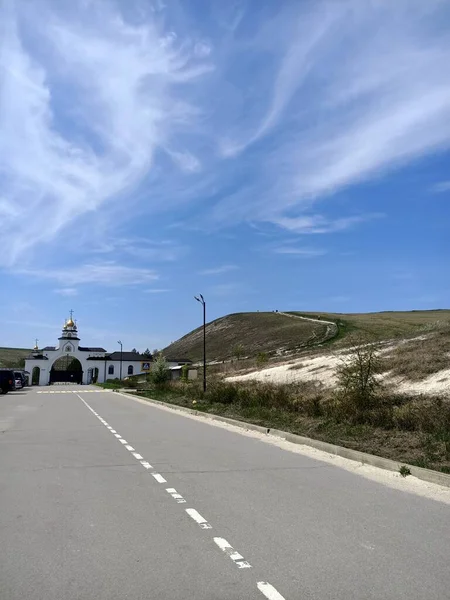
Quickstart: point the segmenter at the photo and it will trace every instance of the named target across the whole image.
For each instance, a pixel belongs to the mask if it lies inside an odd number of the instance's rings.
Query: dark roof
[[[132,352],[124,352],[116,351],[107,355],[106,359],[113,361],[120,361],[122,356],[122,361],[140,361],[149,362],[151,359],[142,355],[143,354]]]
[[[99,347],[80,347],[79,345],[78,349],[79,351],[86,352],[105,352],[107,351],[103,348]]]
[[[56,349],[56,347],[52,347],[48,346],[42,349],[42,351],[55,351]]]
[[[65,340],[69,341],[74,340],[78,340],[79,342],[80,338],[76,336],[67,337],[65,336],[61,336],[57,339],[61,340]]]

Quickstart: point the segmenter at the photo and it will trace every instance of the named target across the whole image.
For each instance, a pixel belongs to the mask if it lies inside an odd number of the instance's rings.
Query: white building
[[[118,378],[122,379],[128,376],[148,373],[151,369],[152,359],[137,352],[116,351],[109,354],[103,347],[83,347],[79,345],[80,340],[77,327],[71,316],[65,323],[57,347],[48,346],[41,349],[35,346],[31,355],[26,358],[25,365],[25,370],[31,374],[31,384],[36,385],[46,385],[62,382],[86,384],[97,382],[102,383],[109,379]],[[167,361],[170,367],[191,362],[187,360],[175,360],[171,359]]]

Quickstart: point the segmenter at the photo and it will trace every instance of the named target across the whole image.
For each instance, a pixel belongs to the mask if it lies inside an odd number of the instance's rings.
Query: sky
[[[74,310],[82,343],[116,350],[120,339],[126,349],[161,348],[202,323],[202,312],[193,295],[205,295],[208,320],[239,311],[286,310],[348,312],[450,308],[450,3],[445,0],[134,0],[0,0],[0,346],[28,347],[54,345],[70,309]]]

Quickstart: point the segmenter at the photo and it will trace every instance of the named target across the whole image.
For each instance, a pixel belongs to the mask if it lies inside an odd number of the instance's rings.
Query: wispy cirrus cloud
[[[198,272],[200,273],[198,274],[207,276],[212,275],[218,275],[226,273],[237,270],[239,267],[236,265],[228,264],[230,265],[223,265],[216,267],[205,269]]]
[[[78,290],[75,288],[66,287],[62,288],[58,288],[54,290],[54,292],[62,296],[69,297],[75,296],[78,294]]]
[[[81,265],[73,267],[69,269],[47,269],[43,270],[37,269],[18,269],[18,273],[42,280],[54,280],[70,286],[89,284],[95,284],[109,286],[113,287],[118,286],[147,284],[160,278],[153,270],[142,268],[125,266],[109,261]],[[66,287],[65,290],[73,288]]]
[[[312,258],[322,256],[328,252],[324,249],[316,248],[305,248],[290,246],[281,246],[273,248],[273,252],[276,254],[284,255],[302,258]]]
[[[430,190],[434,193],[443,193],[449,191],[450,191],[450,181],[444,181],[436,183],[432,186]]]
[[[0,211],[4,224],[0,245],[0,263],[12,267],[38,245],[55,243],[64,248],[64,233],[73,225],[103,224],[107,241],[117,227],[116,210],[124,221],[146,213],[165,213],[179,206],[195,210],[202,205],[202,219],[195,214],[192,219],[217,225],[267,221],[294,233],[330,233],[363,223],[377,212],[375,199],[369,207],[326,213],[333,194],[360,183],[370,181],[423,156],[446,150],[450,145],[450,79],[446,73],[450,40],[445,24],[450,18],[448,4],[437,0],[399,0],[395,2],[365,2],[360,0],[277,3],[270,6],[250,2],[224,7],[217,3],[199,18],[197,3],[156,3],[126,4],[110,1],[57,3],[50,0],[11,0],[0,7],[0,180],[1,186]],[[141,258],[160,260],[162,255],[154,246],[142,247]],[[121,256],[133,255],[132,243],[114,246]]]

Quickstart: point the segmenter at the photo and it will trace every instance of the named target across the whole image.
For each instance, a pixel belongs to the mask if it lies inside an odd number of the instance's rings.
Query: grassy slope
[[[232,357],[234,347],[238,344],[244,345],[244,355],[254,357],[257,353],[262,351],[272,354],[281,348],[294,352],[312,340],[313,332],[319,338],[325,333],[325,325],[300,320],[273,313],[237,313],[215,320],[207,325],[207,338],[208,360],[222,360]],[[439,322],[450,323],[450,310],[367,313],[356,314],[292,312],[290,314],[316,318],[319,314],[321,319],[334,321],[339,324],[339,336],[331,340],[327,344],[344,344],[349,334],[362,333],[369,333],[380,339],[387,339],[407,337],[425,332]],[[202,328],[198,328],[164,349],[164,354],[178,358],[188,357],[195,361],[202,358]]]
[[[259,352],[274,353],[280,349],[292,351],[312,341],[313,335],[321,337],[325,334],[326,325],[301,320],[274,313],[254,312],[256,313],[235,313],[208,323],[206,328],[208,360],[224,360],[233,357],[233,348],[238,344],[243,344],[243,356],[256,356]],[[201,359],[203,352],[203,345],[202,328],[200,327],[170,345],[163,351],[166,356],[178,358],[189,358],[195,361]]]
[[[20,359],[24,359],[31,351],[30,349],[16,348],[10,348],[0,347],[0,367],[18,367]]]
[[[339,324],[339,339],[342,340],[350,333],[369,333],[380,339],[387,339],[403,337],[407,337],[424,331],[439,322],[450,323],[450,310],[431,310],[427,311],[390,312],[368,313],[321,313],[293,312],[289,313],[315,318],[319,316],[323,319],[331,320]]]

